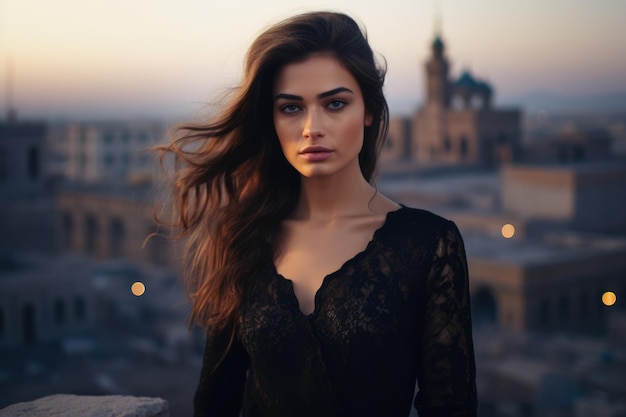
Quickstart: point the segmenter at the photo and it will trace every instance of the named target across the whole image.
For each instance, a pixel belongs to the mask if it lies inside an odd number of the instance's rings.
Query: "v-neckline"
[[[310,319],[314,318],[318,312],[318,298],[320,294],[327,285],[327,283],[333,277],[340,274],[344,269],[364,256],[370,251],[372,247],[380,238],[380,236],[389,225],[391,217],[398,213],[407,207],[401,204],[399,208],[386,213],[384,223],[373,232],[371,239],[368,242],[364,249],[360,251],[350,258],[343,262],[341,266],[336,270],[324,276],[319,287],[315,292],[313,298],[313,311],[308,314],[304,313],[300,307],[300,302],[295,294],[294,283],[292,279],[286,277],[279,273],[275,264],[272,260],[271,264],[273,275],[288,284],[290,289],[290,296],[295,303],[296,308],[301,315]]]

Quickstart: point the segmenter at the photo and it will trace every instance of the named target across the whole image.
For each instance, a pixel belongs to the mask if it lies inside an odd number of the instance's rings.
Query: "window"
[[[583,161],[585,156],[585,152],[583,147],[579,145],[575,145],[573,148],[572,157],[573,155],[573,160],[574,162],[578,162]]]
[[[471,99],[470,105],[472,109],[476,110],[480,110],[484,108],[485,106],[485,101],[483,97],[479,95],[473,95]]]
[[[130,162],[131,159],[129,154],[126,153],[122,155],[122,165],[123,169],[128,169]]]
[[[105,144],[111,144],[113,141],[113,136],[112,132],[108,131],[105,131],[103,134],[103,140]]]
[[[5,319],[4,310],[1,306],[0,308],[0,337],[1,339],[4,335],[5,331]]]
[[[449,137],[447,136],[445,136],[444,141],[444,149],[445,153],[449,153],[451,150],[451,142]]]
[[[28,179],[34,180],[38,178],[40,174],[39,150],[35,147],[31,147],[28,149],[27,160]]]
[[[462,159],[464,159],[467,157],[468,151],[468,141],[467,137],[463,136],[460,141],[460,154]]]
[[[140,132],[138,136],[139,138],[140,143],[147,143],[149,139],[149,135],[145,132]]]
[[[78,169],[79,173],[78,175],[81,177],[84,177],[87,164],[87,158],[86,153],[82,152],[79,155],[79,165]]]
[[[74,315],[76,320],[80,322],[84,320],[86,313],[86,306],[84,298],[81,296],[76,296],[74,300]]]
[[[124,238],[125,232],[123,222],[118,218],[111,218],[109,225],[109,256],[114,257],[119,257],[123,255]]]
[[[56,299],[53,306],[53,310],[54,322],[58,325],[62,325],[65,323],[66,319],[65,303],[60,299]]]
[[[570,318],[570,306],[568,297],[565,295],[560,295],[557,306],[558,318],[559,324],[565,324],[569,322]]]
[[[96,245],[99,231],[98,228],[98,224],[96,218],[92,215],[87,215],[85,219],[85,237],[84,235],[85,248],[84,246],[85,251],[91,254],[96,254]]]
[[[2,148],[0,148],[0,181],[2,181],[7,180],[9,176],[8,163],[8,153],[6,149]]]
[[[462,97],[458,95],[455,95],[452,99],[451,107],[455,110],[464,110],[465,106],[465,103]]]
[[[104,157],[104,165],[107,167],[111,167],[115,164],[115,160],[114,155],[110,154],[106,154]]]
[[[28,344],[32,343],[36,341],[36,313],[34,305],[28,304],[23,307],[22,314],[22,322],[23,340]]]
[[[545,327],[549,327],[552,323],[552,318],[550,308],[550,303],[548,299],[544,299],[540,301],[539,307],[538,322],[539,326]]]
[[[66,249],[72,249],[72,244],[74,229],[74,223],[72,215],[70,212],[61,213],[62,231],[63,247]]]

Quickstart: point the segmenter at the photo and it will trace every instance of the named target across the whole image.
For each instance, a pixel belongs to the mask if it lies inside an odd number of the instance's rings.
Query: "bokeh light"
[[[132,294],[138,297],[143,295],[145,292],[145,285],[141,282],[136,282],[132,284],[131,289]]]
[[[511,224],[504,224],[506,225],[502,226],[501,232],[503,237],[508,239],[513,237],[515,233],[515,229],[513,225]]]
[[[607,306],[611,306],[615,304],[617,299],[616,295],[614,292],[608,291],[602,295],[602,300],[603,304]]]

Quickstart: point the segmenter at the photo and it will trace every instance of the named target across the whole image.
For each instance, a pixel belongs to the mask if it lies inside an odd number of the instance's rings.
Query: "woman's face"
[[[326,55],[314,55],[305,60],[286,65],[278,73],[275,81],[273,93],[273,112],[274,126],[284,154],[289,163],[304,177],[313,177],[333,175],[346,169],[359,169],[358,156],[363,144],[364,127],[371,124],[372,119],[365,109],[363,97],[358,83],[349,71],[344,68],[336,58]]]

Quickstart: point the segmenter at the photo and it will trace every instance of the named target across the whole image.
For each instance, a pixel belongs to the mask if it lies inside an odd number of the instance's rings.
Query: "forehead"
[[[360,91],[358,83],[352,74],[343,66],[339,60],[332,56],[328,55],[314,55],[303,60],[285,65],[277,74],[274,84],[274,93],[287,93],[296,94],[304,97],[308,94],[314,95],[337,88],[341,86],[349,88],[353,91]]]

